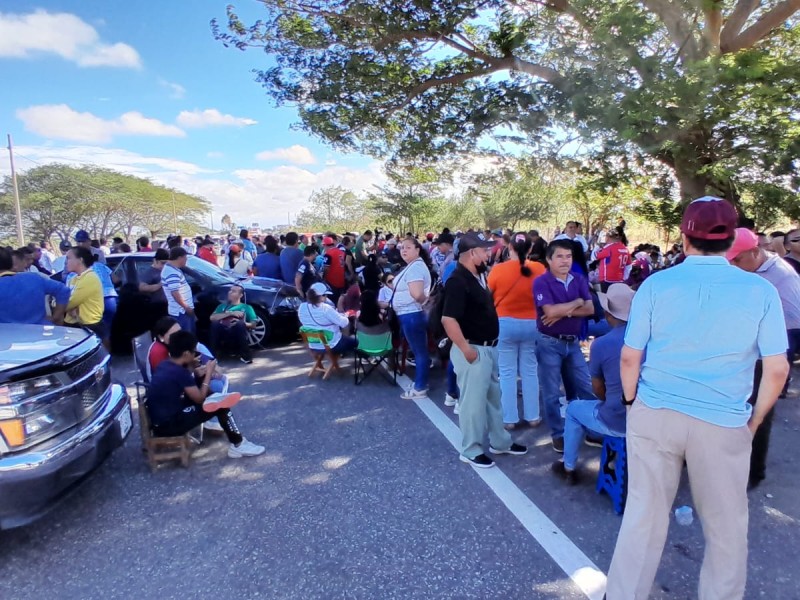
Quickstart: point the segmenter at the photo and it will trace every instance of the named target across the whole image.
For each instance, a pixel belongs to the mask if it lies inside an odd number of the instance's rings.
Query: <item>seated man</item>
[[[622,402],[622,386],[620,374],[620,358],[624,341],[624,336],[634,293],[630,287],[621,283],[614,283],[608,289],[608,294],[599,293],[599,298],[611,329],[609,333],[595,340],[591,346],[589,367],[594,393],[600,400],[574,400],[567,406],[564,431],[564,457],[552,465],[552,471],[572,484],[578,483],[577,465],[579,448],[587,432],[591,431],[610,436],[624,437],[626,426],[626,410]]]
[[[231,445],[228,451],[229,458],[236,458],[261,455],[266,449],[248,441],[242,436],[231,415],[230,408],[241,398],[240,394],[211,394],[209,386],[216,362],[212,360],[208,363],[204,379],[199,387],[196,383],[191,368],[194,363],[198,339],[190,331],[176,331],[170,335],[168,346],[169,360],[161,362],[154,372],[148,393],[147,408],[155,435],[161,437],[181,436],[216,416]]]
[[[298,316],[302,326],[310,329],[330,332],[329,348],[336,354],[343,354],[355,350],[358,344],[355,338],[342,334],[342,328],[347,328],[350,324],[347,316],[338,312],[327,299],[332,293],[324,283],[318,282],[310,287],[306,296],[307,300],[298,308]],[[324,345],[313,341],[309,346],[314,351],[324,351]]]
[[[228,302],[220,304],[210,318],[211,326],[210,333],[211,351],[218,355],[221,344],[229,343],[239,355],[241,361],[246,364],[252,364],[252,358],[249,344],[248,331],[256,326],[258,318],[253,308],[243,302],[244,294],[244,288],[238,285],[232,285],[228,293]]]

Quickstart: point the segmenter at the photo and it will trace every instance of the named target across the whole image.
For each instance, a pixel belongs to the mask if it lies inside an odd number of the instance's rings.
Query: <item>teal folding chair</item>
[[[383,364],[386,368],[385,372],[381,371],[388,381],[396,385],[397,378],[397,350],[393,347],[391,330],[383,334],[372,335],[357,331],[356,336],[358,343],[358,347],[355,353],[355,384],[359,385],[375,370]],[[387,361],[391,358],[391,366]]]

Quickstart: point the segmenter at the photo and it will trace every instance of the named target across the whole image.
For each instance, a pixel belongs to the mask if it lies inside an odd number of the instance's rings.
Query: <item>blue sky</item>
[[[0,133],[12,133],[20,171],[47,162],[92,163],[143,176],[206,198],[213,203],[215,223],[225,211],[239,223],[279,224],[302,209],[313,190],[333,184],[359,191],[382,181],[379,163],[368,157],[337,153],[304,132],[290,129],[297,120],[293,107],[275,108],[255,80],[251,69],[267,67],[269,58],[256,49],[245,52],[227,48],[213,39],[208,22],[215,17],[225,23],[225,0],[137,2],[115,0],[15,2],[0,0],[0,77],[4,83],[0,99]],[[254,0],[240,0],[235,7],[247,23],[257,19],[262,8]],[[1,174],[9,172],[6,152],[0,163]]]

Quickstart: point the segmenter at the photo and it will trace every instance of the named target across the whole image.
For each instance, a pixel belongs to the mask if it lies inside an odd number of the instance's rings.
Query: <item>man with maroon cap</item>
[[[776,401],[790,369],[786,357],[787,339],[780,299],[774,287],[764,279],[728,265],[725,255],[733,243],[738,217],[733,205],[719,198],[703,197],[686,206],[680,230],[687,259],[679,266],[659,272],[643,282],[633,300],[621,356],[622,402],[630,407],[627,420],[627,446],[629,484],[626,509],[609,572],[607,587],[607,600],[647,599],[656,574],[667,534],[671,509],[686,462],[694,501],[707,542],[699,582],[699,599],[742,599],[746,584],[748,516],[747,490],[752,436]],[[755,362],[761,357],[764,372],[754,407],[746,402],[752,391]]]
[[[332,292],[332,301],[337,305],[339,297],[343,294],[347,287],[346,282],[346,258],[345,251],[338,247],[334,236],[328,235],[323,238],[323,258],[324,262],[323,271],[323,278],[330,288]]]

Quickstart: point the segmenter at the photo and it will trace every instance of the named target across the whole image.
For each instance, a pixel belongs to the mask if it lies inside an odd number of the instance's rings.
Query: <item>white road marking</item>
[[[601,600],[605,594],[606,576],[497,466],[490,469],[472,469],[488,486],[532,536],[590,600]],[[431,422],[459,452],[461,447],[461,435],[459,427],[429,398],[413,401]],[[396,384],[404,390],[414,383],[406,375],[398,375]]]

